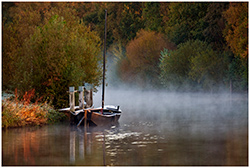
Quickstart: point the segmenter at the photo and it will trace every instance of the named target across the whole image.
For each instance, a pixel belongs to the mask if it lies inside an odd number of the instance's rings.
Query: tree
[[[224,71],[225,73],[225,66],[223,60],[223,56],[214,51],[211,46],[204,42],[197,40],[190,40],[185,43],[178,45],[178,49],[171,52],[167,50],[163,50],[161,54],[160,65],[161,72],[160,75],[160,79],[162,83],[165,87],[172,88],[180,90],[182,89],[187,90],[192,90],[196,87],[200,85],[204,89],[212,89],[213,86],[222,82]]]
[[[209,3],[205,17],[204,15],[204,21],[207,23],[207,27],[204,29],[203,34],[205,38],[205,41],[212,45],[213,49],[218,50],[224,50],[226,46],[226,42],[224,36],[223,37],[223,32],[226,26],[226,21],[224,17],[223,16],[223,12],[228,9],[229,5],[229,3],[224,3],[226,2],[220,3],[216,3]]]
[[[227,42],[234,54],[246,59],[248,56],[248,3],[246,2],[242,2],[240,3],[230,3],[229,9],[224,12],[224,16],[227,22],[227,26],[225,30],[225,38]]]
[[[246,88],[248,81],[248,3],[246,2],[242,2],[238,3],[230,3],[229,9],[224,12],[224,16],[227,22],[227,25],[224,31],[225,38],[229,47],[236,57],[240,57],[242,67],[239,68],[241,72],[238,74],[242,75],[241,79],[242,79],[243,88]],[[238,61],[236,61],[237,63],[238,65]]]
[[[69,15],[62,15],[55,14],[59,8],[51,9],[54,14],[50,19],[46,18],[51,15],[45,16],[44,20],[46,24],[42,26],[37,26],[32,34],[24,40],[23,45],[18,48],[20,52],[16,54],[15,66],[16,68],[14,81],[15,85],[19,90],[24,91],[34,88],[39,96],[42,96],[48,99],[57,107],[66,106],[68,97],[67,92],[69,86],[78,86],[83,85],[83,82],[91,83],[95,86],[100,85],[101,69],[98,62],[101,60],[100,53],[100,39],[95,32],[91,32],[89,28],[79,23],[79,18],[71,14],[70,9],[66,7],[65,10]]]
[[[28,38],[35,30],[36,26],[40,26],[43,22],[41,13],[42,14],[44,10],[48,7],[48,3],[17,3],[11,4],[7,3],[3,3],[4,5],[9,4],[7,10],[5,7],[3,12],[5,15],[3,19],[3,51],[2,55],[3,61],[3,89],[14,89],[15,85],[12,81],[13,78],[15,78],[14,73],[15,68],[14,64],[17,58],[23,55],[20,50],[26,38]]]
[[[136,34],[139,30],[144,28],[144,24],[142,14],[142,3],[126,2],[128,3],[123,3],[124,7],[122,12],[121,15],[121,21],[119,25],[122,33],[122,38],[127,40],[125,41],[128,42],[135,38]]]
[[[146,30],[150,30],[159,32],[161,28],[162,18],[160,11],[160,3],[156,2],[145,2],[143,5],[142,16],[145,21],[144,24],[145,24],[145,28]]]
[[[82,18],[85,24],[91,27],[91,29],[96,31],[102,39],[103,38],[104,22],[105,22],[104,13],[107,8],[108,16],[107,20],[108,24],[108,32],[107,45],[108,47],[117,42],[120,41],[125,45],[132,39],[136,36],[136,32],[144,26],[143,22],[142,13],[142,3],[135,3],[129,2],[131,3],[93,3],[91,8],[90,3],[85,3],[82,5],[86,5],[90,7],[84,11],[87,11],[82,16]]]
[[[226,69],[226,65],[224,62],[224,56],[220,53],[217,52],[212,49],[211,45],[208,44],[204,42],[199,42],[201,43],[197,45],[202,49],[196,53],[192,58],[191,56],[191,64],[190,66],[191,68],[188,75],[192,79],[203,86],[204,89],[208,89],[210,90],[214,89],[214,87],[220,85],[218,84],[222,84],[223,80],[222,80],[225,74]]]
[[[204,40],[203,31],[206,27],[207,25],[203,18],[206,14],[208,3],[195,3],[192,2],[188,3],[170,3],[169,8],[168,16],[169,18],[166,25],[166,32],[168,35],[169,39],[175,43],[177,45],[193,39]]]
[[[160,63],[159,65],[160,69],[160,80],[163,85],[167,88],[172,89],[181,89],[185,87],[191,87],[192,81],[189,79],[188,74],[190,70],[190,62],[191,58],[196,52],[195,50],[197,46],[192,42],[194,41],[188,41],[188,42],[178,45],[176,50],[172,51],[166,50],[166,49],[161,52]]]
[[[160,52],[163,48],[167,48],[171,50],[175,48],[175,45],[164,38],[162,34],[151,31],[140,30],[137,34],[136,38],[134,40],[130,41],[126,47],[126,53],[129,65],[131,65],[131,69],[133,69],[133,73],[137,75],[135,80],[140,85],[144,86],[147,83],[154,85],[158,85],[158,81],[157,77],[159,72],[159,68],[158,68]]]

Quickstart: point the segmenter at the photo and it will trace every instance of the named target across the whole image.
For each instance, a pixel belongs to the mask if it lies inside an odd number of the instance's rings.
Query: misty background
[[[108,83],[105,88],[105,105],[119,105],[123,112],[120,121],[120,125],[132,124],[143,129],[148,126],[153,127],[158,130],[175,132],[176,131],[185,133],[187,135],[197,134],[206,136],[211,135],[221,136],[227,132],[234,131],[242,131],[246,133],[248,126],[248,95],[236,93],[232,94],[229,92],[223,91],[214,93],[212,92],[181,92],[151,89],[143,89],[133,86],[120,83],[119,85],[119,80],[113,82],[116,78],[113,72],[112,62],[107,65],[107,73],[106,83]],[[94,93],[93,99],[95,107],[101,106],[101,95],[102,91],[100,86],[97,93]]]

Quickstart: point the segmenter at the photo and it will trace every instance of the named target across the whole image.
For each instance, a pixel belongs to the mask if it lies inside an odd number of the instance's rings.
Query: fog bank
[[[188,134],[186,135],[197,134],[207,136],[216,134],[216,136],[233,130],[236,131],[247,131],[248,121],[248,96],[245,94],[235,94],[231,95],[227,93],[216,93],[212,94],[208,93],[182,93],[158,91],[140,90],[129,87],[117,88],[111,86],[106,88],[105,93],[105,105],[119,105],[123,112],[120,121],[121,126],[128,125],[142,129],[147,129],[151,126],[157,128],[158,131],[181,132]],[[101,106],[101,87],[98,92],[94,94],[94,107]]]

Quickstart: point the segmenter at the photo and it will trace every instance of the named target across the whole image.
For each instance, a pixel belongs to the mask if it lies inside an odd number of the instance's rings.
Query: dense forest
[[[69,86],[80,86],[85,82],[90,83],[95,87],[99,86],[101,82],[103,40],[104,36],[105,8],[108,12],[108,37],[107,42],[108,60],[112,60],[112,66],[115,70],[116,79],[124,83],[134,85],[141,88],[151,88],[181,91],[216,91],[220,89],[237,92],[246,92],[248,88],[248,2],[189,2],[185,3],[169,2],[66,2],[62,3],[50,2],[36,2],[32,3],[22,2],[17,3],[11,2],[2,2],[2,89],[12,91],[16,88],[22,93],[35,88],[37,98],[41,97],[45,100],[50,102],[57,107],[65,106],[68,100],[67,90]]]

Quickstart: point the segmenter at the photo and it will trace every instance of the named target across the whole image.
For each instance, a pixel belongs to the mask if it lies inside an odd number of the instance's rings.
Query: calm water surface
[[[123,113],[120,119],[119,125],[105,128],[95,127],[88,128],[71,126],[67,122],[62,124],[37,127],[10,129],[2,132],[2,165],[29,165],[38,166],[73,165],[86,166],[96,165],[100,166],[104,165],[131,166],[153,166],[198,165],[202,166],[209,165],[232,165],[236,166],[243,165],[248,165],[248,99],[247,95],[235,95],[231,98],[227,95],[173,94],[145,92],[139,94],[135,94],[131,92],[127,92],[117,95],[111,91],[111,97],[107,97],[107,102],[119,103],[119,100],[125,100],[120,103]]]

